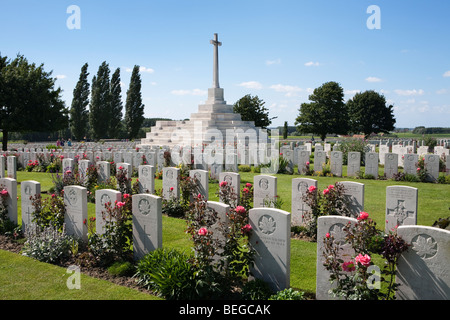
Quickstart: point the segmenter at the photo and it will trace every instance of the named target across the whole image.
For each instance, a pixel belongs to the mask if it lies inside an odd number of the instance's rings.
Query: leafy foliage
[[[248,94],[243,97],[236,102],[233,107],[233,112],[240,114],[243,121],[253,121],[256,127],[266,128],[273,122],[271,121],[277,117],[269,118],[269,114],[268,109],[264,106],[265,102],[256,96],[252,97],[252,96]]]
[[[356,93],[354,97],[347,102],[348,114],[350,118],[350,124],[353,132],[357,133],[362,132],[367,137],[372,133],[388,133],[393,130],[394,130],[396,121],[393,114],[393,106],[391,105],[387,106],[385,97],[383,95],[371,90],[360,93]]]
[[[344,93],[342,88],[337,82],[328,82],[315,89],[309,97],[310,103],[302,103],[299,110],[300,113],[295,122],[297,126],[297,131],[301,133],[310,133],[319,135],[323,141],[325,139],[327,134],[347,134],[349,130],[348,115],[347,109],[343,100],[344,98]]]
[[[12,62],[5,57],[0,57],[0,127],[3,133],[3,150],[7,150],[8,132],[17,132],[33,131],[42,132],[51,132],[67,128],[68,124],[68,111],[61,97],[61,88],[55,89],[55,78],[51,77],[52,72],[45,72],[43,64],[37,66],[33,63],[29,63],[24,56],[18,55]]]

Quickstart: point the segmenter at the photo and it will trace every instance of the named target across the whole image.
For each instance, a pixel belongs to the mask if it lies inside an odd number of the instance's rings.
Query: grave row
[[[391,224],[399,225],[398,232],[407,242],[412,244],[412,250],[403,255],[398,268],[398,281],[401,285],[397,295],[398,299],[450,299],[450,282],[448,269],[450,232],[442,229],[415,226],[417,215],[417,189],[403,186],[387,187],[386,211],[387,219],[392,216],[394,220]],[[254,177],[254,193],[255,201],[254,208],[249,211],[249,221],[253,231],[251,242],[255,249],[254,264],[251,270],[252,277],[267,281],[273,290],[281,290],[290,287],[290,232],[291,220],[294,214],[283,210],[265,207],[261,200],[276,195],[276,177],[261,175]],[[133,233],[133,249],[136,260],[162,246],[162,198],[149,193],[132,195]],[[67,233],[87,241],[87,189],[81,186],[65,186],[64,191],[64,202],[66,206],[65,224]],[[22,224],[25,230],[31,227],[31,216],[33,208],[29,200],[31,196],[40,193],[40,184],[35,181],[23,181],[21,185],[22,199]],[[123,197],[118,190],[104,189],[96,192],[96,229],[99,234],[103,232],[104,224],[102,209],[106,203],[113,203]],[[316,299],[331,299],[328,293],[330,286],[327,272],[323,267],[320,240],[317,249]],[[339,233],[347,221],[357,222],[354,218],[335,216],[319,217],[318,228],[318,239],[322,239],[326,233]],[[0,183],[8,192],[7,204],[9,218],[17,224],[17,180],[9,178],[1,178]],[[358,183],[351,182],[345,186],[355,197],[359,210],[363,210],[364,188]],[[318,184],[311,179],[297,178],[293,180],[293,199],[298,200],[298,193],[305,192],[305,187]],[[216,211],[221,219],[225,219],[230,206],[219,202],[207,201],[208,207]],[[226,181],[233,185],[239,186],[239,174],[223,172],[219,181]],[[207,191],[207,185],[200,175],[208,173],[202,170],[192,170],[191,176],[196,177]],[[177,172],[178,168],[165,168],[166,177],[174,178],[169,172]],[[421,277],[416,276],[420,271]]]

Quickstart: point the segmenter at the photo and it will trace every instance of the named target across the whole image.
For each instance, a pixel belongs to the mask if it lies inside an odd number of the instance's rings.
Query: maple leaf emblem
[[[265,215],[261,217],[259,221],[259,228],[263,234],[271,234],[275,231],[276,227],[276,223],[273,218],[273,217],[266,215]]]
[[[422,258],[430,258],[434,256],[437,252],[437,244],[432,237],[425,235],[418,235],[415,240],[415,241],[412,242],[413,246],[412,249]]]

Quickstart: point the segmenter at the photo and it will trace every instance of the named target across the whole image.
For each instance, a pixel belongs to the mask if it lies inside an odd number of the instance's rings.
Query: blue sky
[[[89,63],[90,81],[103,61],[108,62],[112,73],[116,68],[121,68],[122,94],[125,101],[132,67],[137,64],[141,67],[142,93],[146,117],[189,118],[207,98],[207,90],[212,84],[213,47],[209,42],[217,32],[222,45],[219,50],[220,80],[228,104],[232,104],[246,94],[256,95],[264,101],[271,117],[278,117],[272,125],[294,124],[301,103],[306,102],[312,90],[329,81],[339,82],[345,91],[345,100],[350,99],[357,91],[374,90],[384,94],[389,103],[394,105],[397,127],[436,126],[450,126],[450,1],[362,0],[271,1],[265,0],[215,1],[211,0],[91,1],[0,1],[0,54],[13,58],[20,52],[31,62],[43,63],[47,71],[52,70],[68,107],[83,64]],[[66,10],[74,4],[80,9],[80,29],[71,29],[66,26],[73,13]],[[367,21],[377,17],[380,29],[368,29]],[[379,8],[379,16],[367,10],[372,4]]]

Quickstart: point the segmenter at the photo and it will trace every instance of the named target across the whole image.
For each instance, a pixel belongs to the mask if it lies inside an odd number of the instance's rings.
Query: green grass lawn
[[[65,269],[43,263],[15,254],[0,250],[0,299],[151,299],[155,297],[115,285],[109,282],[83,276],[81,281],[82,285],[82,290],[69,290],[66,286],[67,275]],[[450,216],[450,185],[446,184],[416,183],[397,182],[389,180],[373,180],[330,177],[307,177],[318,180],[318,186],[320,190],[337,181],[351,180],[365,184],[365,210],[377,223],[379,229],[384,230],[385,200],[386,187],[392,185],[404,185],[418,188],[418,224],[427,226],[431,226],[437,219]],[[291,287],[304,291],[314,293],[315,289],[316,269],[316,243],[292,239],[291,244]],[[180,219],[163,216],[163,246],[175,248],[182,250],[190,250],[191,244],[188,236],[185,232],[186,222]],[[291,212],[291,179],[305,176],[277,174],[278,195],[283,199],[282,209]],[[27,180],[35,180],[41,182],[43,191],[49,190],[53,184],[51,175],[44,173],[31,173],[19,171],[17,175],[18,183]],[[217,201],[218,183],[209,183],[209,196],[211,201]],[[255,173],[241,172],[241,184],[252,183]],[[88,203],[88,216],[95,216],[95,204]],[[21,221],[20,198],[20,183],[18,189],[19,221]],[[155,180],[156,189],[162,188],[162,180]]]

